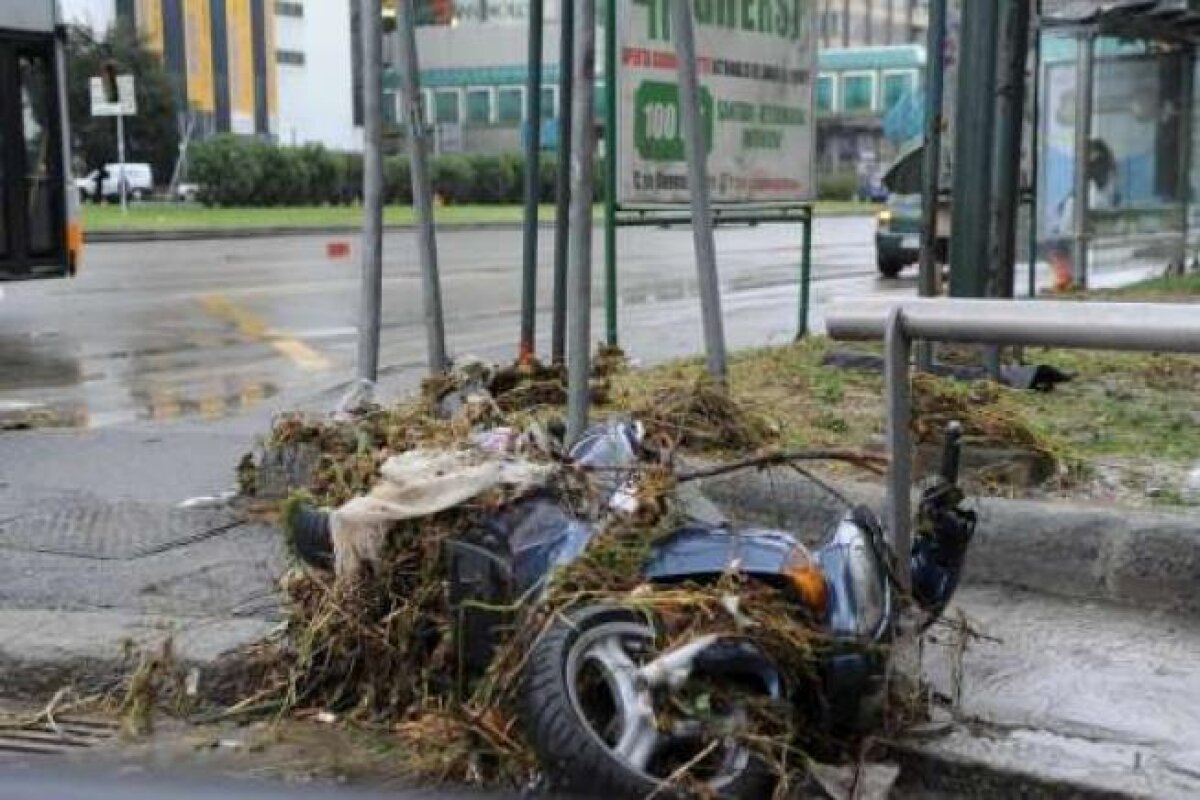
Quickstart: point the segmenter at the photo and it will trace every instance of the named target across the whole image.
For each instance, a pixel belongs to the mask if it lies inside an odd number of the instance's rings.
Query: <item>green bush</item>
[[[190,176],[200,187],[200,200],[209,205],[242,207],[339,204],[344,205],[362,202],[363,162],[360,154],[332,152],[321,146],[280,147],[249,138],[221,135],[194,144],[191,153]],[[514,153],[498,155],[447,155],[431,160],[432,190],[449,204],[507,204],[524,202],[524,155]],[[390,204],[406,205],[412,202],[412,185],[409,155],[401,154],[384,159],[385,200]],[[538,200],[542,203],[553,203],[556,195],[557,160],[553,154],[545,154],[539,159]],[[604,182],[603,159],[596,159],[596,200],[603,199]]]
[[[512,202],[515,197],[520,195],[522,182],[522,172],[520,162],[514,170],[510,157],[498,157],[483,155],[477,155],[466,158],[472,174],[473,184],[469,197],[470,202],[489,204]]]
[[[406,154],[388,157],[385,162],[385,197],[388,204],[408,205],[412,203],[412,186],[410,157]]]
[[[556,201],[557,191],[557,173],[558,165],[556,156],[543,155],[540,160],[539,169],[539,203],[552,203]]]
[[[475,190],[474,173],[470,160],[463,156],[449,155],[437,159],[433,162],[431,179],[434,192],[446,202],[452,204],[466,204],[472,202],[472,197]]]
[[[854,199],[858,188],[858,182],[857,177],[853,171],[841,171],[818,176],[818,199],[829,201],[850,201]]]

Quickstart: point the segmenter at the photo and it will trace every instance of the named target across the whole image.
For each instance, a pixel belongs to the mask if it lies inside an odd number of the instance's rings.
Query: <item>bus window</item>
[[[21,54],[18,59],[18,69],[22,112],[26,178],[25,182],[28,244],[30,255],[38,256],[52,254],[58,246],[56,217],[60,199],[57,195],[52,163],[53,143],[50,121],[54,87],[49,59],[39,54]]]

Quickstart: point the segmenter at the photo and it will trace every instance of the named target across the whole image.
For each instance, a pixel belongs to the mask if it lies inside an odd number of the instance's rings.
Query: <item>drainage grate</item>
[[[115,738],[118,729],[116,722],[97,718],[68,717],[54,720],[53,724],[47,721],[25,724],[0,724],[0,763],[32,756],[59,756],[100,744]]]

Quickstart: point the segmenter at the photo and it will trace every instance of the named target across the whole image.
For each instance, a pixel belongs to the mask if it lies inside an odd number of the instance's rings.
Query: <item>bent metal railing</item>
[[[898,555],[911,552],[912,506],[912,463],[910,366],[913,341],[921,341],[1012,346],[1036,346],[1158,352],[1200,353],[1200,309],[1188,304],[936,299],[912,300],[871,300],[835,305],[826,314],[828,336],[837,340],[884,340],[884,357],[887,439],[889,457],[885,519],[890,544]],[[907,570],[901,570],[900,578],[907,583]]]

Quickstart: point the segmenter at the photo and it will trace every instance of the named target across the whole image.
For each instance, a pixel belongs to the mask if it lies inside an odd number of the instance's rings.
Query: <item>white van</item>
[[[101,190],[102,197],[106,199],[119,199],[122,174],[124,178],[127,196],[130,200],[142,200],[150,197],[154,189],[153,171],[149,163],[125,163],[123,170],[120,164],[112,163],[104,166],[105,173]],[[76,184],[82,200],[95,200],[98,170],[94,170],[85,177],[77,179]]]

